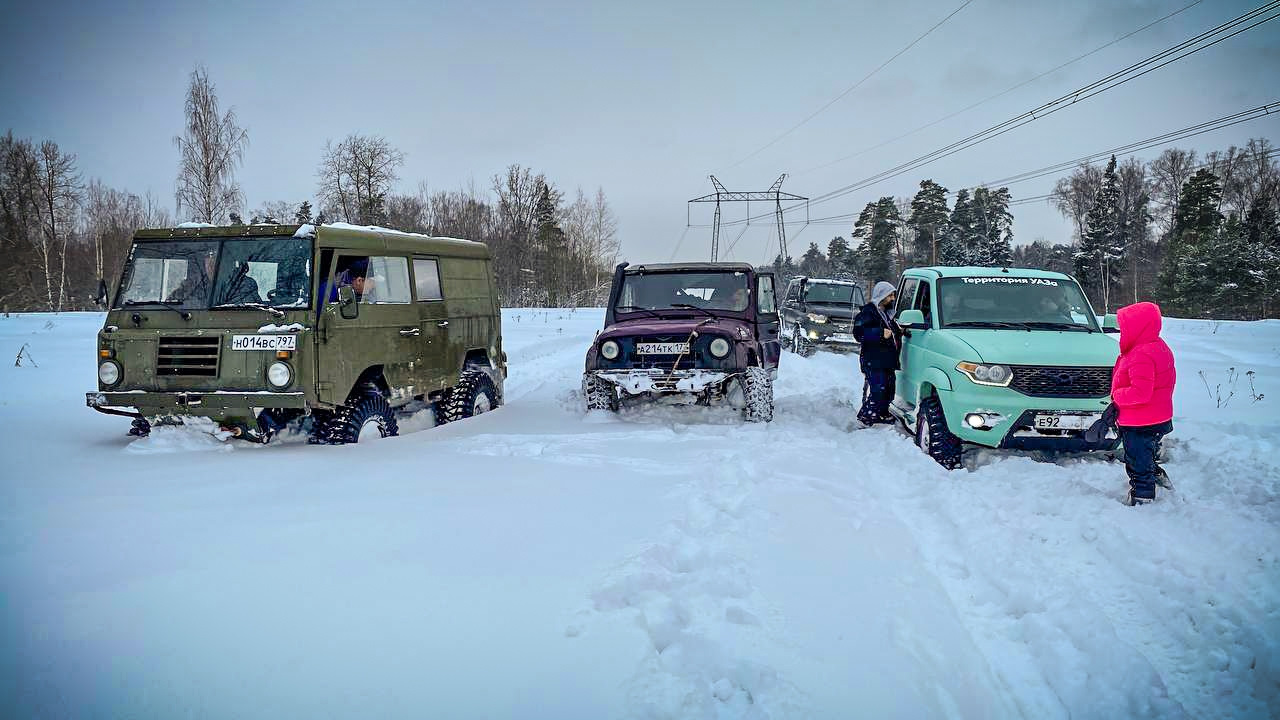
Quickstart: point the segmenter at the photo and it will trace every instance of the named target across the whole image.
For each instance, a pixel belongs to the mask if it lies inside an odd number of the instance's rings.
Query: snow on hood
[[[1153,341],[1159,337],[1162,327],[1162,318],[1159,306],[1151,302],[1141,302],[1120,308],[1117,312],[1117,321],[1120,331],[1120,347],[1122,351],[1127,351],[1138,345]]]

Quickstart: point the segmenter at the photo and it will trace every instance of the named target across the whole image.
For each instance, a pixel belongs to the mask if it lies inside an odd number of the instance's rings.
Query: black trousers
[[[1157,458],[1163,437],[1172,431],[1172,421],[1167,421],[1156,425],[1133,427],[1120,426],[1119,431],[1125,452],[1126,469],[1134,496],[1143,499],[1153,499],[1155,495],[1155,488],[1160,477],[1166,474],[1159,465]]]
[[[896,390],[896,377],[894,369],[863,369],[866,382],[863,403],[857,418],[865,424],[885,421],[890,419],[888,409]]]

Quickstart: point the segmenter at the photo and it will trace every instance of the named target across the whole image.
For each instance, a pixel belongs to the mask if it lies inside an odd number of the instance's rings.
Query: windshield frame
[[[851,282],[821,281],[808,280],[804,285],[804,291],[801,297],[801,302],[831,305],[855,305],[860,306],[865,304],[865,298],[857,298],[861,293],[861,288],[857,283]],[[830,301],[809,299],[809,291],[816,286],[827,286],[849,288],[849,301]]]
[[[709,314],[713,316],[725,315],[742,318],[754,317],[755,301],[754,274],[744,270],[732,269],[700,269],[633,272],[623,274],[614,302],[609,309],[617,319],[632,319],[636,317],[646,317],[660,320],[671,317],[684,317],[692,315],[705,317]],[[708,304],[689,303],[693,307],[680,307],[668,306],[651,308],[646,306],[634,305],[623,301],[627,288],[627,283],[641,277],[666,276],[677,275],[711,276],[716,275],[741,276],[746,295],[745,306],[740,309],[718,307],[709,303],[714,297],[701,301]],[[637,309],[620,309],[632,306]]]
[[[976,329],[1058,332],[1101,332],[1097,317],[1086,295],[1075,280],[1060,278],[1032,276],[1001,276],[968,275],[936,278],[933,304],[939,329],[975,329],[965,326],[971,323],[991,323],[992,327]],[[1050,321],[1043,318],[1032,317],[1030,312],[1020,318],[1000,316],[977,319],[951,320],[947,317],[946,295],[953,288],[962,288],[968,285],[979,286],[983,285],[1051,289],[1055,287],[1068,294],[1074,291],[1083,305],[1085,323],[1077,322],[1073,316],[1069,324],[1065,319]],[[1016,306],[1028,311],[1034,306],[1030,301],[1039,299],[1034,295],[1030,294]],[[1035,327],[1036,324],[1048,324],[1052,322],[1074,325],[1076,329],[1044,327]],[[1017,327],[1003,327],[1006,323]]]
[[[236,311],[269,308],[280,311],[310,310],[314,304],[316,267],[314,238],[299,236],[249,235],[241,236],[150,238],[134,238],[118,281],[111,307],[112,311],[163,307],[186,311]],[[185,246],[199,247],[193,258],[210,251],[214,252],[213,268],[200,279],[205,284],[202,297],[172,301],[165,297],[147,300],[125,300],[125,294],[132,283],[140,251],[154,250],[143,258],[182,259],[181,252],[159,253],[153,251],[167,247],[176,249]],[[295,301],[283,303],[266,297],[256,289],[257,281],[252,282],[258,297],[256,301],[237,301],[226,296],[231,288],[222,286],[230,280],[223,262],[229,258],[246,263],[240,277],[252,278],[250,267],[254,254],[242,257],[243,244],[253,242],[277,244],[281,252],[272,258],[278,266],[286,259],[302,260],[303,285],[297,288],[299,295]],[[296,256],[288,251],[287,244],[296,250]],[[158,291],[163,294],[167,290],[162,284]],[[235,243],[242,246],[228,248]]]

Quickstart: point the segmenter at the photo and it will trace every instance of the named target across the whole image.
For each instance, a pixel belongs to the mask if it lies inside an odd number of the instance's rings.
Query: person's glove
[[[1083,436],[1086,442],[1093,444],[1101,442],[1106,436],[1108,431],[1115,426],[1119,411],[1118,407],[1115,403],[1111,403],[1104,411],[1101,417],[1085,430]]]

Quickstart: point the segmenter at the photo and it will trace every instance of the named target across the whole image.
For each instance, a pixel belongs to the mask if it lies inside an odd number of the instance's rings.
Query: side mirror
[[[354,289],[349,286],[343,286],[338,289],[338,303],[341,316],[345,319],[357,319],[359,312],[359,305],[356,299]]]
[[[1117,316],[1114,314],[1108,314],[1104,316],[1102,327],[1104,333],[1119,333],[1120,331],[1118,324]]]
[[[931,326],[925,322],[923,312],[918,309],[910,309],[902,312],[898,320],[899,325],[907,329],[920,330],[927,330]]]

